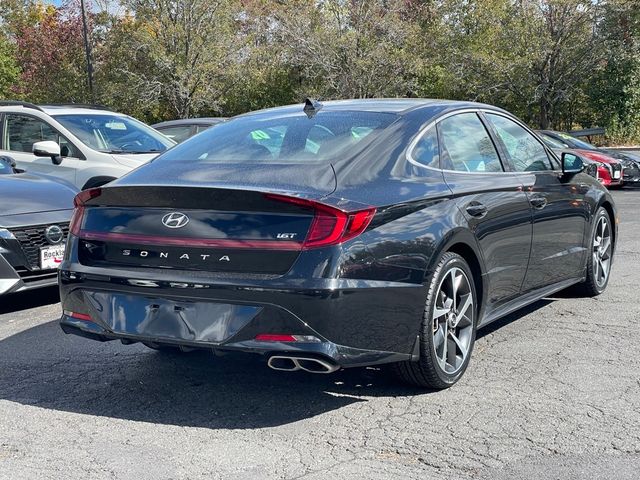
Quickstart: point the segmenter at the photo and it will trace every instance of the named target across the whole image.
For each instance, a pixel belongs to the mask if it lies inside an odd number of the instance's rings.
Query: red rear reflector
[[[260,334],[255,337],[255,340],[259,341],[270,342],[296,342],[297,340],[293,335],[279,334]]]
[[[260,334],[255,337],[255,341],[274,342],[292,342],[315,343],[320,343],[321,341],[318,337],[310,335],[299,335],[277,334]]]
[[[376,212],[376,208],[370,208],[354,212],[345,212],[337,208],[314,201],[274,194],[265,194],[266,198],[277,201],[301,206],[314,210],[314,218],[301,248],[306,249],[323,247],[342,243],[363,233],[369,225]]]
[[[64,310],[63,313],[64,315],[77,319],[85,321],[89,321],[91,322],[93,321],[91,317],[89,315],[81,313]]]

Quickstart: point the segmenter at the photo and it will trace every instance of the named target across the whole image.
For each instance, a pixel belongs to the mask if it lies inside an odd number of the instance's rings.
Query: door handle
[[[538,195],[534,195],[529,198],[529,201],[533,208],[540,209],[544,208],[546,206],[547,202],[547,201],[546,197]]]
[[[468,214],[474,217],[483,217],[488,212],[487,207],[480,203],[476,202],[472,202],[466,206],[466,210]]]

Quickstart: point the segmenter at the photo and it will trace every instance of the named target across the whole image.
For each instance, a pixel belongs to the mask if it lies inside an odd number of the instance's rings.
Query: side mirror
[[[62,160],[61,151],[60,147],[57,142],[53,141],[41,141],[33,144],[32,150],[33,154],[39,157],[51,157],[52,163],[56,165],[61,164]]]
[[[579,173],[584,170],[584,164],[581,158],[577,155],[573,153],[567,152],[562,152],[561,156],[562,170],[563,175],[574,175]]]
[[[9,172],[16,172],[16,162],[14,158],[6,155],[0,155],[0,171],[5,170]]]

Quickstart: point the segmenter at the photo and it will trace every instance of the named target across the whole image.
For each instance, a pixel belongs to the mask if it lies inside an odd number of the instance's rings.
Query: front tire
[[[462,377],[469,363],[475,340],[477,322],[478,302],[472,273],[466,261],[458,254],[447,252],[441,258],[430,282],[420,333],[420,357],[418,361],[409,361],[393,364],[396,375],[404,381],[418,386],[436,389],[442,389],[450,387]]]
[[[586,280],[579,286],[582,294],[586,296],[597,296],[604,292],[608,284],[609,280],[614,249],[613,242],[613,226],[609,215],[607,211],[604,207],[600,207],[596,213],[590,241],[590,254],[587,259],[586,276]]]

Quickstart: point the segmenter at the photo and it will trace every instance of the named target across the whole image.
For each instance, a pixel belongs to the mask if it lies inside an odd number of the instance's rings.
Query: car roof
[[[57,105],[40,105],[41,109],[46,113],[52,116],[57,115],[79,114],[82,115],[102,115],[109,114],[107,115],[126,116],[123,114],[119,113],[103,108],[88,106]]]
[[[475,102],[438,99],[414,98],[383,98],[381,99],[361,99],[321,101],[323,109],[334,111],[366,111],[386,113],[392,113],[402,115],[420,108],[426,108],[437,107],[450,109],[451,108],[484,108],[501,111],[502,110],[494,106]],[[250,112],[239,116],[267,115],[274,113],[282,114],[293,113],[302,111],[304,104],[295,104],[280,107],[276,107]]]
[[[75,106],[71,104],[67,105],[46,105],[20,104],[20,102],[16,102],[15,104],[0,104],[0,112],[17,112],[21,111],[27,113],[42,112],[50,116],[71,114],[92,115],[102,115],[106,114],[120,116],[127,116],[98,106],[82,105]]]
[[[226,120],[226,117],[201,117],[199,118],[194,118],[182,119],[170,120],[161,122],[151,125],[153,128],[174,126],[187,125],[214,125],[222,122]]]

